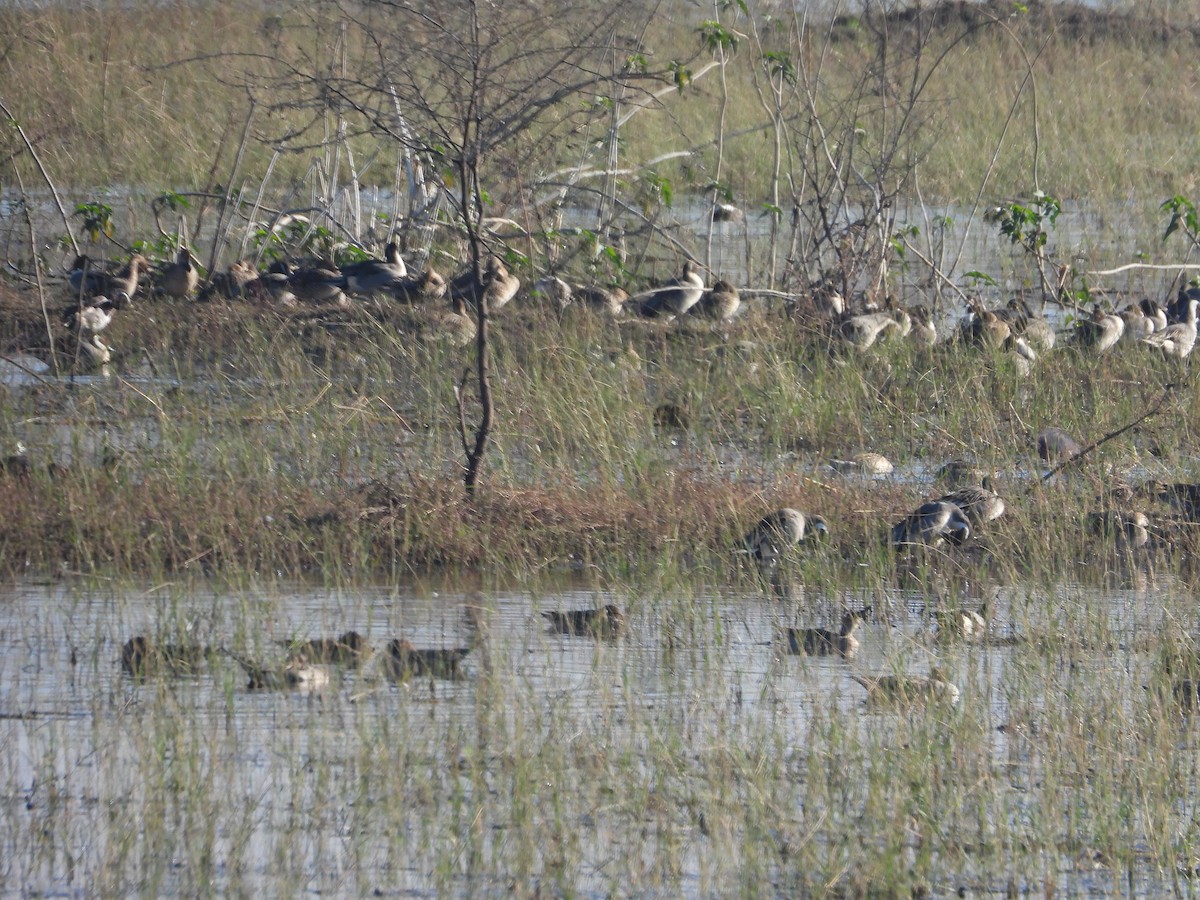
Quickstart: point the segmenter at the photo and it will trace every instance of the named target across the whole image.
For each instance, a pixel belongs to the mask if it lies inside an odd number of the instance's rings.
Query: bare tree
[[[599,3],[588,0],[553,0],[498,3],[487,0],[370,0],[356,3],[334,3],[318,7],[326,18],[317,30],[336,37],[339,52],[336,65],[323,65],[316,58],[290,64],[289,77],[309,84],[310,103],[317,109],[335,108],[354,136],[381,139],[398,145],[435,171],[466,249],[473,277],[477,329],[474,366],[479,412],[470,440],[465,423],[465,378],[457,385],[464,444],[464,486],[474,493],[495,420],[489,365],[489,315],[486,288],[488,255],[505,253],[484,219],[490,204],[516,200],[529,187],[524,180],[588,151],[587,143],[604,140],[614,95],[670,78],[670,65],[651,66],[639,43],[650,13],[634,0]]]

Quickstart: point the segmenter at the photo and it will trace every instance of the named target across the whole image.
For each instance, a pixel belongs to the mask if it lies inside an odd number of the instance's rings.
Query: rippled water
[[[499,759],[514,751],[505,741],[549,741],[575,760],[601,734],[616,747],[643,748],[651,768],[656,741],[687,733],[698,748],[772,736],[782,757],[804,753],[814,716],[864,717],[886,733],[893,715],[868,707],[850,673],[923,672],[937,656],[993,731],[996,764],[1030,767],[1016,781],[1034,777],[1038,762],[1006,738],[1009,637],[1028,632],[1032,606],[1079,611],[1086,606],[1106,620],[1119,648],[1091,655],[1089,665],[1107,678],[1141,678],[1148,658],[1144,643],[1161,626],[1160,585],[1098,594],[1067,586],[1051,598],[1012,588],[988,591],[994,646],[933,644],[925,594],[885,590],[833,600],[796,595],[786,604],[756,594],[712,593],[693,598],[624,595],[570,584],[542,591],[465,592],[421,587],[327,590],[295,585],[233,591],[177,583],[126,587],[68,581],[15,584],[0,589],[0,766],[6,772],[0,844],[6,889],[28,894],[189,893],[211,872],[213,892],[441,894],[507,891],[502,862],[513,840],[503,821],[485,821],[484,859],[436,872],[441,839],[400,810],[378,811],[371,758],[385,752],[421,772],[452,771],[483,729],[479,705],[496,701],[484,671],[515,701],[487,728]],[[471,639],[464,604],[492,608],[485,639],[468,659],[465,680],[391,684],[370,664],[317,693],[249,691],[239,666],[221,656],[197,676],[134,681],[119,670],[120,645],[132,634],[144,633],[226,647],[263,662],[284,658],[277,641],[359,630],[376,648],[401,635],[421,647],[459,646]],[[773,634],[803,607],[806,624],[832,624],[842,607],[872,603],[877,613],[860,633],[863,650],[853,661],[781,655]],[[640,841],[599,809],[570,826],[585,831],[590,869],[573,874],[574,889],[599,896],[614,889],[605,869],[611,856],[643,855],[646,867],[660,866],[665,848]],[[614,644],[547,634],[539,613],[547,609],[590,608],[612,601],[630,611],[630,638]],[[690,894],[728,887],[700,844],[679,855],[676,884]],[[1067,859],[1063,876],[1086,893],[1091,878]],[[497,778],[502,809],[527,789]],[[699,611],[685,628],[670,611],[682,602]],[[170,852],[166,870],[148,857]]]

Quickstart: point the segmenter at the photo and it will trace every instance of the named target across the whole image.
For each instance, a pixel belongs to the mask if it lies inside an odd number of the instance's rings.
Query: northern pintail
[[[326,637],[297,641],[280,641],[279,644],[287,648],[290,656],[303,656],[314,663],[342,665],[350,667],[358,667],[373,656],[373,649],[359,632],[350,630],[335,638]]]
[[[82,306],[71,306],[65,311],[63,325],[83,336],[93,336],[107,328],[112,321],[114,312],[129,306],[128,296],[123,292],[112,299],[104,296],[93,297]]]
[[[710,289],[704,292],[700,300],[696,306],[696,310],[704,317],[722,322],[729,322],[735,318],[741,307],[741,302],[739,292],[730,282],[723,280],[717,280]]]
[[[614,639],[619,637],[626,631],[627,621],[621,610],[615,604],[608,604],[599,608],[565,611],[546,610],[540,614],[548,621],[550,630],[562,634],[574,636],[586,636],[605,639]]]
[[[405,681],[411,678],[436,678],[446,680],[461,680],[464,676],[459,665],[472,650],[471,646],[451,648],[417,648],[406,639],[393,639],[388,645],[383,661],[385,674],[393,681]]]
[[[1100,513],[1096,513],[1088,518],[1092,531],[1110,539],[1118,551],[1129,551],[1139,549],[1146,546],[1150,539],[1150,519],[1143,511],[1130,509],[1118,509]]]
[[[128,640],[123,646],[120,660],[123,671],[135,678],[143,678],[157,674],[190,675],[200,669],[212,653],[208,647],[197,644],[159,644],[153,639],[145,635],[136,635]]]
[[[986,635],[988,627],[987,618],[987,605],[985,602],[978,611],[964,608],[942,609],[934,611],[934,618],[937,628],[938,639],[947,640],[957,638],[969,641],[978,640]]]
[[[993,348],[1000,348],[1011,334],[1012,329],[1009,323],[995,312],[985,308],[979,299],[973,297],[968,302],[968,314],[961,326],[961,334],[966,342],[978,347]]]
[[[977,529],[988,522],[1000,517],[1005,512],[1006,503],[992,488],[990,477],[985,477],[981,485],[961,487],[938,498],[933,502],[940,503],[950,503],[956,505],[966,517],[973,529]]]
[[[1069,459],[1079,454],[1082,448],[1074,438],[1063,429],[1055,427],[1047,427],[1038,432],[1036,436],[1036,447],[1038,456],[1041,460],[1053,464]]]
[[[247,689],[252,691],[267,690],[279,690],[318,691],[328,686],[330,679],[330,672],[328,668],[312,664],[303,654],[290,658],[283,666],[273,667],[260,666],[225,649],[224,653],[234,659],[242,668],[247,677]]]
[[[431,266],[427,266],[420,274],[412,278],[403,279],[392,287],[392,293],[398,301],[409,303],[424,303],[439,300],[445,297],[447,290],[447,283],[443,276],[434,270]]]
[[[408,272],[400,253],[398,244],[391,240],[385,247],[384,259],[369,259],[340,266],[340,286],[346,293],[367,295],[378,291],[391,291],[408,277]]]
[[[853,636],[859,625],[869,617],[872,610],[870,606],[857,611],[847,611],[842,618],[840,629],[836,631],[818,628],[800,629],[788,627],[781,632],[786,639],[790,653],[808,655],[827,655],[838,654],[844,657],[850,657],[856,654],[859,647],[859,641]]]
[[[259,277],[258,273],[247,260],[239,260],[231,263],[226,272],[214,274],[207,285],[201,290],[198,300],[207,301],[219,297],[230,299],[240,299],[248,296],[248,286]]]
[[[960,507],[954,503],[942,501],[931,501],[921,505],[911,514],[893,527],[891,534],[891,544],[898,550],[910,545],[940,546],[944,542],[961,544],[968,539],[972,531],[970,523]]]
[[[1073,345],[1088,349],[1097,354],[1104,354],[1119,342],[1124,332],[1125,322],[1121,316],[1110,313],[1105,313],[1097,303],[1093,305],[1091,317],[1078,320],[1075,324],[1075,329],[1071,339]]]
[[[452,297],[461,297],[469,303],[474,304],[482,292],[489,313],[497,312],[515,296],[520,287],[520,279],[508,270],[498,256],[489,255],[482,276],[482,284],[476,287],[473,269],[466,270],[451,280],[448,289]]]
[[[820,516],[811,516],[793,508],[781,508],[763,517],[742,539],[742,545],[745,551],[752,555],[762,568],[774,568],[788,548],[793,547],[809,539],[827,536],[829,532],[826,520]]]
[[[1200,299],[1189,299],[1187,318],[1185,322],[1170,325],[1143,338],[1142,342],[1162,351],[1164,355],[1181,359],[1185,358],[1191,353],[1197,339],[1197,309],[1200,304]]]
[[[199,283],[199,273],[195,265],[190,251],[186,246],[179,250],[176,262],[166,267],[163,271],[160,284],[163,293],[174,298],[187,298],[195,291]]]
[[[704,281],[692,260],[685,260],[681,274],[658,287],[637,295],[632,300],[638,304],[639,313],[643,316],[653,318],[657,317],[674,318],[685,314],[700,301],[705,289]]]
[[[346,305],[347,299],[342,290],[342,279],[339,271],[324,264],[291,271],[287,279],[288,287],[298,300],[311,303],[334,303],[340,306]]]
[[[853,679],[867,690],[868,702],[899,706],[929,702],[957,704],[960,698],[960,692],[939,667],[932,667],[928,676],[906,675],[887,675],[868,677],[853,675]]]
[[[872,346],[888,331],[899,333],[901,329],[899,324],[893,316],[886,312],[875,312],[855,315],[844,314],[836,323],[837,332],[845,342],[858,351],[865,351]]]
[[[583,305],[601,314],[613,319],[620,318],[625,312],[625,305],[630,298],[628,293],[622,288],[618,286],[606,286],[596,285],[589,287],[576,287],[572,289],[573,298]]]
[[[534,284],[531,293],[548,302],[558,313],[564,310],[571,304],[573,297],[573,290],[567,282],[555,275],[546,275]]]
[[[848,458],[829,459],[829,465],[840,473],[848,475],[858,475],[881,476],[891,474],[894,470],[893,464],[883,454],[867,451],[854,454]]]
[[[145,256],[134,254],[124,265],[113,274],[98,268],[85,254],[77,257],[69,274],[69,280],[74,293],[78,295],[101,294],[115,295],[122,292],[131,298],[136,294],[141,275],[150,270],[150,265]]]

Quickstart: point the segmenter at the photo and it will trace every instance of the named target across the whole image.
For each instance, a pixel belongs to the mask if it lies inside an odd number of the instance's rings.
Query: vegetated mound
[[[893,38],[902,36],[916,38],[938,33],[963,33],[1003,22],[1020,37],[1031,35],[1052,36],[1064,43],[1091,45],[1116,41],[1131,45],[1176,45],[1183,41],[1200,46],[1200,27],[1184,20],[1170,20],[1161,15],[1136,13],[1095,7],[1076,3],[1044,2],[1015,3],[1011,0],[989,0],[981,3],[968,0],[949,0],[930,6],[917,5],[891,11],[885,15],[869,12],[862,15],[843,15],[835,18],[831,32],[836,40],[854,40],[867,35],[885,32]]]

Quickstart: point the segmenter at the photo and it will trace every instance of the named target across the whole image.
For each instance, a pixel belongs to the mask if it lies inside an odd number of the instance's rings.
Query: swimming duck
[[[160,286],[163,292],[167,295],[174,298],[188,298],[196,289],[199,282],[199,273],[195,265],[190,251],[186,246],[179,250],[177,261],[163,270]]]
[[[787,549],[803,542],[811,536],[815,538],[827,536],[829,532],[826,520],[820,516],[810,516],[794,508],[782,508],[763,517],[745,536],[742,541],[743,548],[756,559],[761,567],[773,568]]]
[[[427,677],[448,680],[461,680],[464,676],[460,669],[460,663],[471,651],[472,647],[446,648],[415,648],[407,639],[394,639],[389,644],[383,661],[386,676],[395,681],[404,681],[412,677]]]
[[[964,608],[952,609],[939,609],[934,612],[934,619],[937,626],[937,635],[939,639],[961,638],[969,641],[976,640],[987,634],[987,606],[985,602],[978,611]]]
[[[398,243],[391,241],[385,246],[384,260],[370,259],[341,266],[339,286],[347,293],[364,295],[379,291],[393,290],[407,278],[408,272],[400,253]]]
[[[948,680],[944,672],[939,667],[932,667],[929,676],[903,675],[888,675],[869,677],[854,675],[850,677],[867,689],[869,703],[896,705],[906,705],[931,701],[954,705],[959,702],[960,693],[957,687]]]
[[[741,303],[739,292],[729,281],[719,280],[713,284],[712,288],[704,292],[696,306],[696,310],[704,317],[721,322],[729,322],[736,316],[740,309]]]
[[[840,473],[850,475],[857,474],[864,475],[879,476],[891,474],[894,470],[893,464],[882,454],[866,451],[855,454],[848,459],[829,459],[829,465]]]
[[[123,646],[120,660],[123,671],[135,678],[142,678],[161,673],[177,675],[189,675],[195,673],[211,654],[210,648],[196,644],[174,644],[160,645],[147,635],[136,635],[128,640]]]
[[[839,632],[817,628],[802,629],[788,628],[782,632],[787,641],[790,653],[816,656],[838,654],[847,658],[855,655],[860,645],[854,634],[860,623],[866,620],[871,614],[871,606],[857,611],[848,611],[843,616]]]
[[[971,535],[971,525],[963,510],[955,503],[935,500],[923,504],[906,518],[894,526],[891,533],[891,543],[898,551],[908,545],[925,545],[936,547],[945,542],[957,545],[962,544]]]
[[[358,667],[373,655],[373,650],[362,635],[352,629],[335,638],[319,638],[302,641],[280,641],[281,645],[288,648],[291,656],[302,656],[316,663],[342,665],[352,667]]]
[[[1170,325],[1143,338],[1142,342],[1162,351],[1164,355],[1181,359],[1186,358],[1191,352],[1196,342],[1197,334],[1197,309],[1200,304],[1200,299],[1189,299],[1187,318],[1185,322]]]
[[[1113,510],[1103,513],[1096,513],[1088,518],[1092,532],[1109,537],[1119,551],[1128,551],[1138,549],[1148,545],[1150,538],[1149,530],[1150,520],[1146,514],[1138,510]]]
[[[330,681],[330,672],[328,668],[311,664],[303,654],[291,658],[284,666],[274,669],[259,666],[225,649],[226,654],[238,662],[247,676],[247,689],[252,691],[263,690],[281,690],[290,689],[302,691],[318,691],[326,687]]]
[[[697,270],[695,265],[690,259],[685,261],[680,275],[658,287],[633,297],[633,301],[637,303],[639,312],[643,317],[654,318],[659,317],[671,319],[685,314],[700,301],[705,289],[703,278]]]
[[[548,610],[540,614],[547,620],[551,631],[571,636],[586,636],[605,639],[616,639],[624,633],[627,627],[625,616],[615,604],[608,604],[600,608],[577,610],[564,612]]]

